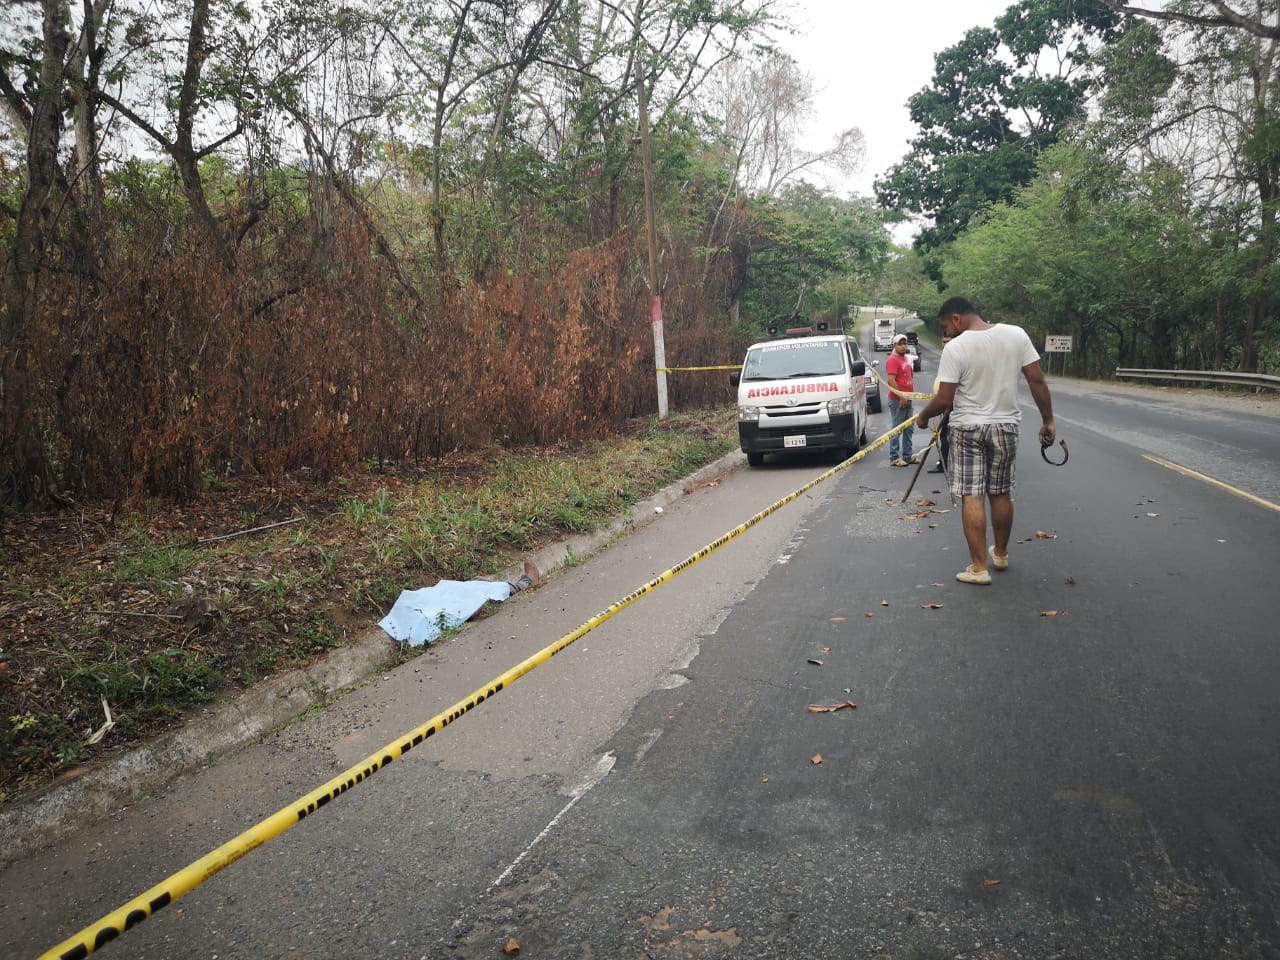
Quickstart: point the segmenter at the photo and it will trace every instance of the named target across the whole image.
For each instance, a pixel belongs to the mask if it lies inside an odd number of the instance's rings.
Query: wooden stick
[[[251,534],[283,526],[301,522],[304,518],[296,517],[289,520],[279,522],[244,530],[208,538],[201,539],[196,542],[200,543],[209,543]]]

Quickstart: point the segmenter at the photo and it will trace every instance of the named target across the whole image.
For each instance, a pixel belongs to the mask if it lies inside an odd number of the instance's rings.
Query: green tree
[[[1154,167],[1139,173],[1109,162],[1106,156],[1077,143],[1064,143],[1044,153],[1034,182],[1018,191],[1010,204],[998,204],[965,231],[949,251],[941,273],[948,286],[975,300],[989,319],[1013,321],[1026,326],[1036,340],[1047,334],[1072,334],[1076,339],[1071,361],[1078,374],[1105,376],[1116,366],[1170,367],[1185,361],[1199,344],[1199,314],[1207,296],[1211,262],[1198,228],[1186,184],[1172,167]]]
[[[742,267],[747,279],[743,292],[743,319],[751,325],[796,314],[834,319],[831,312],[841,289],[850,282],[878,274],[890,253],[891,245],[882,214],[868,199],[844,199],[803,181],[783,189],[777,198],[759,197],[753,203],[752,229],[740,255],[746,260]]]
[[[1221,266],[1231,271],[1243,308],[1235,308],[1220,298],[1215,304],[1215,324],[1223,324],[1221,344],[1230,347],[1229,362],[1246,371],[1257,370],[1273,334],[1280,298],[1275,281],[1280,242],[1280,39],[1242,23],[1220,23],[1223,4],[1195,2],[1180,6],[1158,33],[1146,22],[1132,31],[1140,42],[1105,59],[1111,99],[1092,128],[1094,139],[1113,161],[1139,167],[1166,165],[1176,169],[1191,191],[1207,244],[1221,255]],[[1253,24],[1275,23],[1274,4],[1245,5],[1246,17]]]
[[[720,173],[709,179],[707,223],[704,245],[704,286],[710,278],[713,265],[730,262],[727,296],[731,318],[736,322],[740,314],[739,296],[747,280],[749,235],[743,232],[751,207],[746,198],[776,198],[785,187],[798,181],[801,175],[812,169],[829,168],[849,174],[862,164],[864,145],[862,133],[856,128],[845,129],[825,151],[802,150],[798,138],[812,109],[813,87],[811,78],[790,58],[772,51],[760,59],[732,58],[721,67],[706,99],[715,124],[709,132],[715,145],[713,156]]]
[[[876,195],[884,206],[931,219],[931,224],[920,233],[916,245],[929,251],[954,239],[971,219],[991,203],[1010,200],[1016,189],[1032,180],[1037,156],[1084,114],[1084,105],[1093,79],[1087,68],[1090,50],[1114,37],[1120,17],[1095,0],[1024,0],[1005,11],[992,28],[973,28],[960,42],[936,55],[933,82],[909,99],[910,116],[920,129],[911,143],[912,151],[876,183]]]

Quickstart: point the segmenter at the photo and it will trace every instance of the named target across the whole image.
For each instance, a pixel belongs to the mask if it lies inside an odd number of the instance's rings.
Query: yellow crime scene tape
[[[718,550],[785,505],[859,461],[903,431],[915,427],[912,418],[885,433],[849,458],[766,508],[591,618],[573,631],[519,663],[476,691],[274,814],[149,889],[40,956],[37,960],[77,960],[88,956],[175,901],[261,845],[269,841],[328,804],[488,700],[627,607]]]
[[[736,364],[732,365],[699,366],[689,367],[658,367],[655,371],[666,373],[692,371],[733,371],[741,369],[742,364]]]
[[[875,378],[879,382],[899,396],[903,396],[910,400],[931,400],[936,394],[929,393],[901,391],[882,376],[875,368],[868,365],[867,369]]]

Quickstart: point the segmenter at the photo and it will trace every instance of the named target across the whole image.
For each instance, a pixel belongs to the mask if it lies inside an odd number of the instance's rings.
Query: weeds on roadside
[[[461,480],[442,474],[351,498],[351,483],[334,483],[337,505],[285,530],[194,545],[190,524],[155,525],[138,516],[112,541],[109,527],[39,580],[16,576],[0,579],[0,678],[9,682],[0,688],[0,797],[17,783],[32,784],[133,738],[152,735],[229,684],[246,684],[321,655],[346,641],[354,629],[370,629],[402,591],[446,578],[464,580],[496,573],[544,543],[602,527],[642,498],[736,446],[730,410],[646,422],[632,435],[569,451],[497,451],[487,463],[469,463]],[[89,744],[90,734],[103,723],[102,697],[108,702],[117,726],[98,744]],[[233,520],[247,531],[264,522],[258,510],[244,510]],[[568,549],[566,566],[582,561]],[[183,531],[162,538],[158,529]],[[18,570],[22,557],[5,559]]]

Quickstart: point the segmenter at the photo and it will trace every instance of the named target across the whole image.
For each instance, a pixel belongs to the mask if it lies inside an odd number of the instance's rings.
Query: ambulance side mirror
[[[853,362],[853,376],[862,377],[866,375],[866,366],[865,361],[861,360]]]
[[[735,387],[739,386],[741,373],[740,371],[735,371],[729,374],[729,381],[731,386]]]

